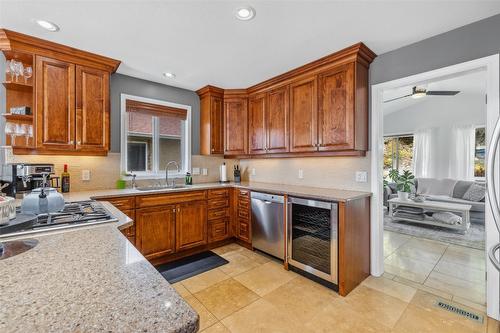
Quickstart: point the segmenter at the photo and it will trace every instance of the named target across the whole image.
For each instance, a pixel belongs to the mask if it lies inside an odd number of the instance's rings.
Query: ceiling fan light
[[[418,88],[416,86],[412,88],[412,93],[411,97],[415,99],[421,98],[425,96],[426,96],[426,89]]]
[[[425,92],[417,92],[411,95],[411,97],[415,99],[421,98],[427,95],[426,94]]]

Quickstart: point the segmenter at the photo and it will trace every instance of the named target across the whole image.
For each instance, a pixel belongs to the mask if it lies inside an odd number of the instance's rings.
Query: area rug
[[[481,250],[485,250],[485,230],[484,225],[480,224],[472,223],[465,235],[453,230],[436,226],[424,225],[416,223],[411,223],[403,221],[394,222],[391,217],[385,216],[384,219],[384,230],[396,232],[416,237],[439,241],[467,247]]]
[[[169,283],[175,283],[210,270],[218,267],[227,264],[227,260],[210,251],[197,254],[169,263],[158,266],[156,268]]]

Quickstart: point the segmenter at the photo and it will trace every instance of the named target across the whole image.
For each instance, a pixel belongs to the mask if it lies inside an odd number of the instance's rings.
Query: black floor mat
[[[210,251],[197,254],[176,261],[158,266],[156,268],[169,283],[175,283],[210,270],[218,267],[227,264],[227,260]]]

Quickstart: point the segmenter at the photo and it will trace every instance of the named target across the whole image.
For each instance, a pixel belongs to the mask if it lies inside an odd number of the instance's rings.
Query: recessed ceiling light
[[[52,32],[56,32],[60,30],[59,26],[52,22],[44,20],[36,20],[35,22],[40,26],[45,29]]]
[[[248,6],[244,6],[246,7],[240,7],[236,10],[235,14],[236,16],[239,20],[243,20],[245,21],[253,19],[255,16],[255,11],[252,7]]]
[[[177,76],[173,73],[167,72],[165,72],[164,71],[163,76],[165,76],[166,78],[173,79]]]

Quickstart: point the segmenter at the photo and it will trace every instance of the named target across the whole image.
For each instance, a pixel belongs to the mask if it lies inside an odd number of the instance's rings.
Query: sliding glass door
[[[400,173],[406,170],[413,171],[413,151],[414,139],[413,135],[403,135],[399,136],[390,136],[384,137],[384,179],[388,176],[390,169],[397,169]]]

